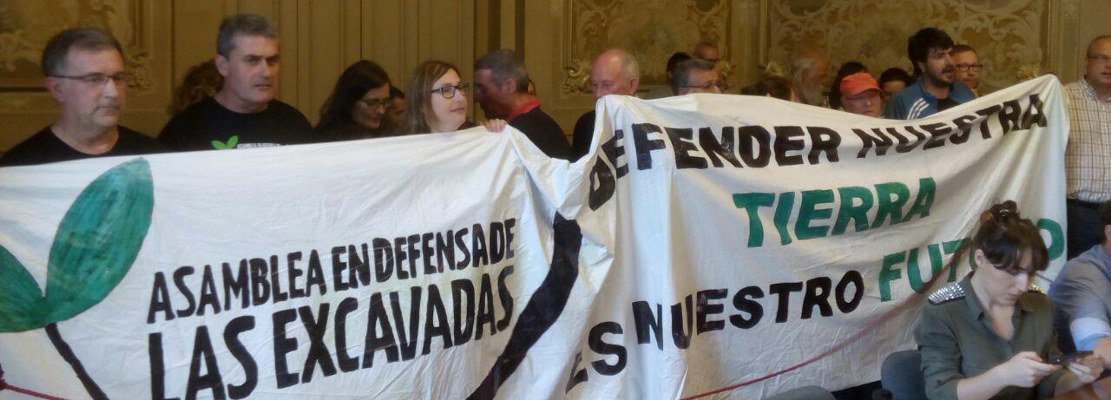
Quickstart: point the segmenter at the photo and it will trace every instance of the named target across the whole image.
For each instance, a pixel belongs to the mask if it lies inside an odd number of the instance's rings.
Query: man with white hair
[[[798,89],[799,95],[805,103],[818,106],[828,106],[827,97],[824,93],[829,76],[830,60],[827,56],[819,52],[810,50],[804,50],[796,55],[792,65],[793,74],[792,81],[794,87]]]
[[[610,49],[600,54],[596,59],[591,74],[590,81],[595,101],[606,95],[612,94],[634,96],[638,89],[640,72],[636,59],[629,52],[619,49]],[[584,156],[589,150],[593,136],[595,121],[595,113],[593,109],[579,118],[574,128],[572,146],[574,159]]]

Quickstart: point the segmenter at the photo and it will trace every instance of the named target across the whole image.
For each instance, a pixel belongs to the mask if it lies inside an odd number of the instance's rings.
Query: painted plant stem
[[[56,323],[49,323],[44,327],[52,343],[63,358],[73,369],[84,386],[86,390],[94,400],[107,400],[108,398],[100,388],[89,375],[80,361],[73,352],[69,345],[63,339],[58,330]]]

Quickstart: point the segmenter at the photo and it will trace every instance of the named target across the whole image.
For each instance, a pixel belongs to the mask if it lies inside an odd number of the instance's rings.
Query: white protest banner
[[[1006,89],[918,122],[877,120],[769,99],[737,96],[692,96],[653,101],[611,97],[599,102],[594,151],[574,164],[545,158],[519,131],[499,134],[472,131],[320,145],[98,159],[0,170],[0,365],[9,384],[67,398],[239,399],[244,398],[499,398],[669,399],[694,395],[791,367],[843,341],[923,287],[969,232],[979,211],[1002,199],[1014,199],[1042,228],[1054,258],[1049,277],[1063,264],[1065,117],[1057,79],[1046,77]],[[808,383],[838,389],[875,380],[884,355],[911,346],[915,311],[898,315],[844,350],[795,372],[730,392],[733,398],[757,398]],[[6,389],[0,399],[21,397]]]
[[[71,398],[88,398],[93,384],[109,398],[303,398],[309,395],[382,398],[456,398],[476,389],[496,363],[519,356],[498,357],[509,347],[527,351],[530,329],[539,335],[552,323],[541,314],[517,333],[526,343],[508,343],[518,318],[551,269],[576,262],[578,230],[572,223],[553,224],[552,200],[532,180],[516,153],[517,136],[469,133],[311,146],[102,159],[0,170],[0,244],[8,251],[0,258],[4,289],[0,294],[0,361],[9,382]],[[554,283],[561,290],[572,286],[574,275]],[[83,364],[84,380],[67,362]],[[566,293],[552,293],[554,300],[566,300]],[[67,359],[62,356],[67,345],[74,353]],[[561,249],[556,235],[568,237]]]
[[[679,97],[647,102],[611,98],[598,104],[599,152],[591,167],[587,207],[611,222],[592,224],[590,210],[576,217],[588,234],[596,226],[605,230],[596,236],[613,238],[612,255],[583,251],[582,265],[595,265],[612,258],[614,266],[597,274],[585,269],[583,280],[598,288],[577,354],[582,353],[567,397],[651,399],[681,398],[748,381],[798,365],[844,341],[911,296],[936,274],[974,228],[981,210],[1010,198],[1041,228],[1053,261],[1045,275],[1052,279],[1064,262],[1064,153],[1068,127],[1057,79],[1045,76],[914,122],[883,120],[765,98],[728,96]],[[878,380],[882,359],[893,351],[912,348],[918,306],[899,314],[845,349],[798,370],[730,393],[735,399],[761,398],[797,386],[816,385],[835,390]],[[961,264],[940,281],[952,281],[968,273],[968,264]]]

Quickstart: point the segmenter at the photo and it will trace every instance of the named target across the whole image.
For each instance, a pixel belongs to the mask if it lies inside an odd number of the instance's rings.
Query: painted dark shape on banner
[[[498,390],[520,364],[527,352],[554,323],[561,314],[567,302],[578,273],[578,259],[582,238],[581,229],[575,220],[567,220],[557,212],[554,219],[553,228],[554,241],[552,262],[548,274],[532,296],[520,315],[505,348],[484,380],[466,399],[471,400],[489,400],[494,398]]]

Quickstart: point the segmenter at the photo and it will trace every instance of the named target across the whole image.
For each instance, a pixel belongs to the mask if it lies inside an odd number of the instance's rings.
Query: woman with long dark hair
[[[337,81],[333,91],[322,107],[320,119],[316,129],[320,141],[330,141],[360,139],[388,136],[383,121],[391,105],[390,81],[385,71],[376,63],[366,60],[360,60],[346,68]]]

